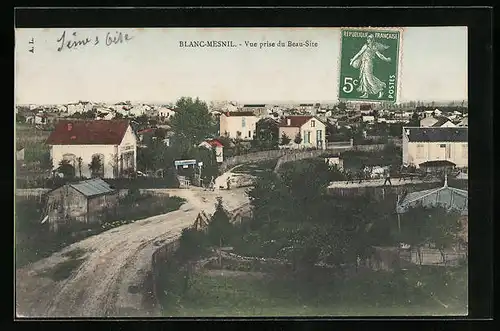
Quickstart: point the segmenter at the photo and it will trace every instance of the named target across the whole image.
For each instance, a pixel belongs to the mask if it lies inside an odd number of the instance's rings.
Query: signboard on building
[[[196,165],[197,163],[197,161],[195,160],[176,160],[175,159],[174,164],[176,167],[181,166],[185,167],[183,166]]]

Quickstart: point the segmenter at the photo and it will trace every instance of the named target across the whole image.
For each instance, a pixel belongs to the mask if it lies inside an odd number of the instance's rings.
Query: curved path
[[[16,312],[18,316],[33,317],[105,317],[158,315],[160,310],[144,302],[147,293],[139,291],[131,291],[130,288],[141,288],[151,270],[151,258],[153,253],[160,245],[178,237],[183,228],[192,225],[199,212],[203,210],[208,214],[213,213],[217,196],[221,196],[227,210],[233,210],[249,202],[244,189],[225,190],[210,192],[197,188],[164,190],[172,196],[180,196],[188,201],[177,211],[140,220],[130,224],[115,228],[73,244],[50,256],[20,269],[16,270]],[[76,250],[84,250],[84,261],[70,277],[61,281],[54,281],[45,276],[44,272],[71,258],[63,254]]]

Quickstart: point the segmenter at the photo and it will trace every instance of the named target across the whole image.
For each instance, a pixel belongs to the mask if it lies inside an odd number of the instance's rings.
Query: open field
[[[50,131],[41,130],[34,127],[34,126],[23,124],[18,123],[16,126],[16,146],[21,146],[25,148],[25,163],[31,163],[42,160],[44,154],[49,153],[49,146],[45,145],[46,140],[50,134]]]
[[[278,159],[272,159],[274,160],[269,160],[255,163],[251,163],[243,164],[232,169],[232,172],[238,174],[248,174],[253,176],[257,176],[260,174],[267,172],[272,172],[274,169],[276,165]]]
[[[436,271],[408,271],[404,274],[393,274],[385,272],[370,272],[342,280],[331,277],[328,281],[302,282],[267,273],[204,269],[196,275],[192,287],[183,296],[164,301],[164,316],[179,317],[209,317],[280,316],[416,316],[465,315],[467,311],[466,304],[467,280],[466,269],[462,268],[450,271],[443,269]]]

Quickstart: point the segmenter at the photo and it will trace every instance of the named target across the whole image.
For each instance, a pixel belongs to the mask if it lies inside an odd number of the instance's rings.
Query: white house
[[[374,116],[366,115],[367,116],[362,116],[362,122],[367,123],[373,123],[375,122],[375,118]]]
[[[420,127],[455,127],[455,125],[449,118],[443,117],[439,117],[427,116],[420,120]]]
[[[165,107],[160,107],[158,110],[158,116],[161,118],[167,119],[170,118],[175,115],[176,112],[173,110],[169,108]]]
[[[290,147],[299,148],[313,148],[326,149],[326,125],[315,116],[288,116],[283,118],[279,125],[279,132],[280,140],[284,133],[290,140]],[[301,138],[300,144],[296,144],[294,141],[299,134]]]
[[[213,139],[211,140],[204,141],[198,145],[200,146],[198,147],[204,147],[208,149],[215,149],[216,156],[216,160],[219,164],[223,162],[223,145],[219,140]]]
[[[256,124],[259,119],[253,112],[247,112],[242,111],[238,112],[226,112],[221,114],[219,118],[219,132],[221,136],[226,136],[233,139],[238,138],[245,140],[253,140],[256,130]]]
[[[403,166],[413,165],[418,168],[420,164],[429,161],[440,161],[444,160],[452,162],[459,168],[468,168],[468,128],[450,127],[403,127],[402,144],[402,154]]]
[[[75,170],[75,175],[85,177],[97,176],[107,178],[113,178],[125,176],[130,173],[136,171],[137,141],[136,137],[128,121],[124,120],[60,120],[46,142],[51,148],[51,156],[54,170],[58,168],[62,160],[66,160]],[[101,169],[93,169],[93,175],[89,165],[96,156],[100,159]]]

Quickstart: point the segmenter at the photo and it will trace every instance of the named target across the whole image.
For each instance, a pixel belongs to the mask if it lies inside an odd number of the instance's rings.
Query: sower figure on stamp
[[[386,62],[390,62],[392,58],[386,57],[380,52],[390,47],[385,45],[384,45],[373,40],[375,35],[371,34],[367,38],[367,42],[363,45],[361,49],[350,61],[350,65],[360,70],[359,75],[359,86],[357,89],[358,92],[362,93],[361,98],[368,98],[369,95],[377,95],[380,100],[383,96],[383,92],[386,87],[386,83],[382,81],[373,74],[373,62],[376,57]]]

